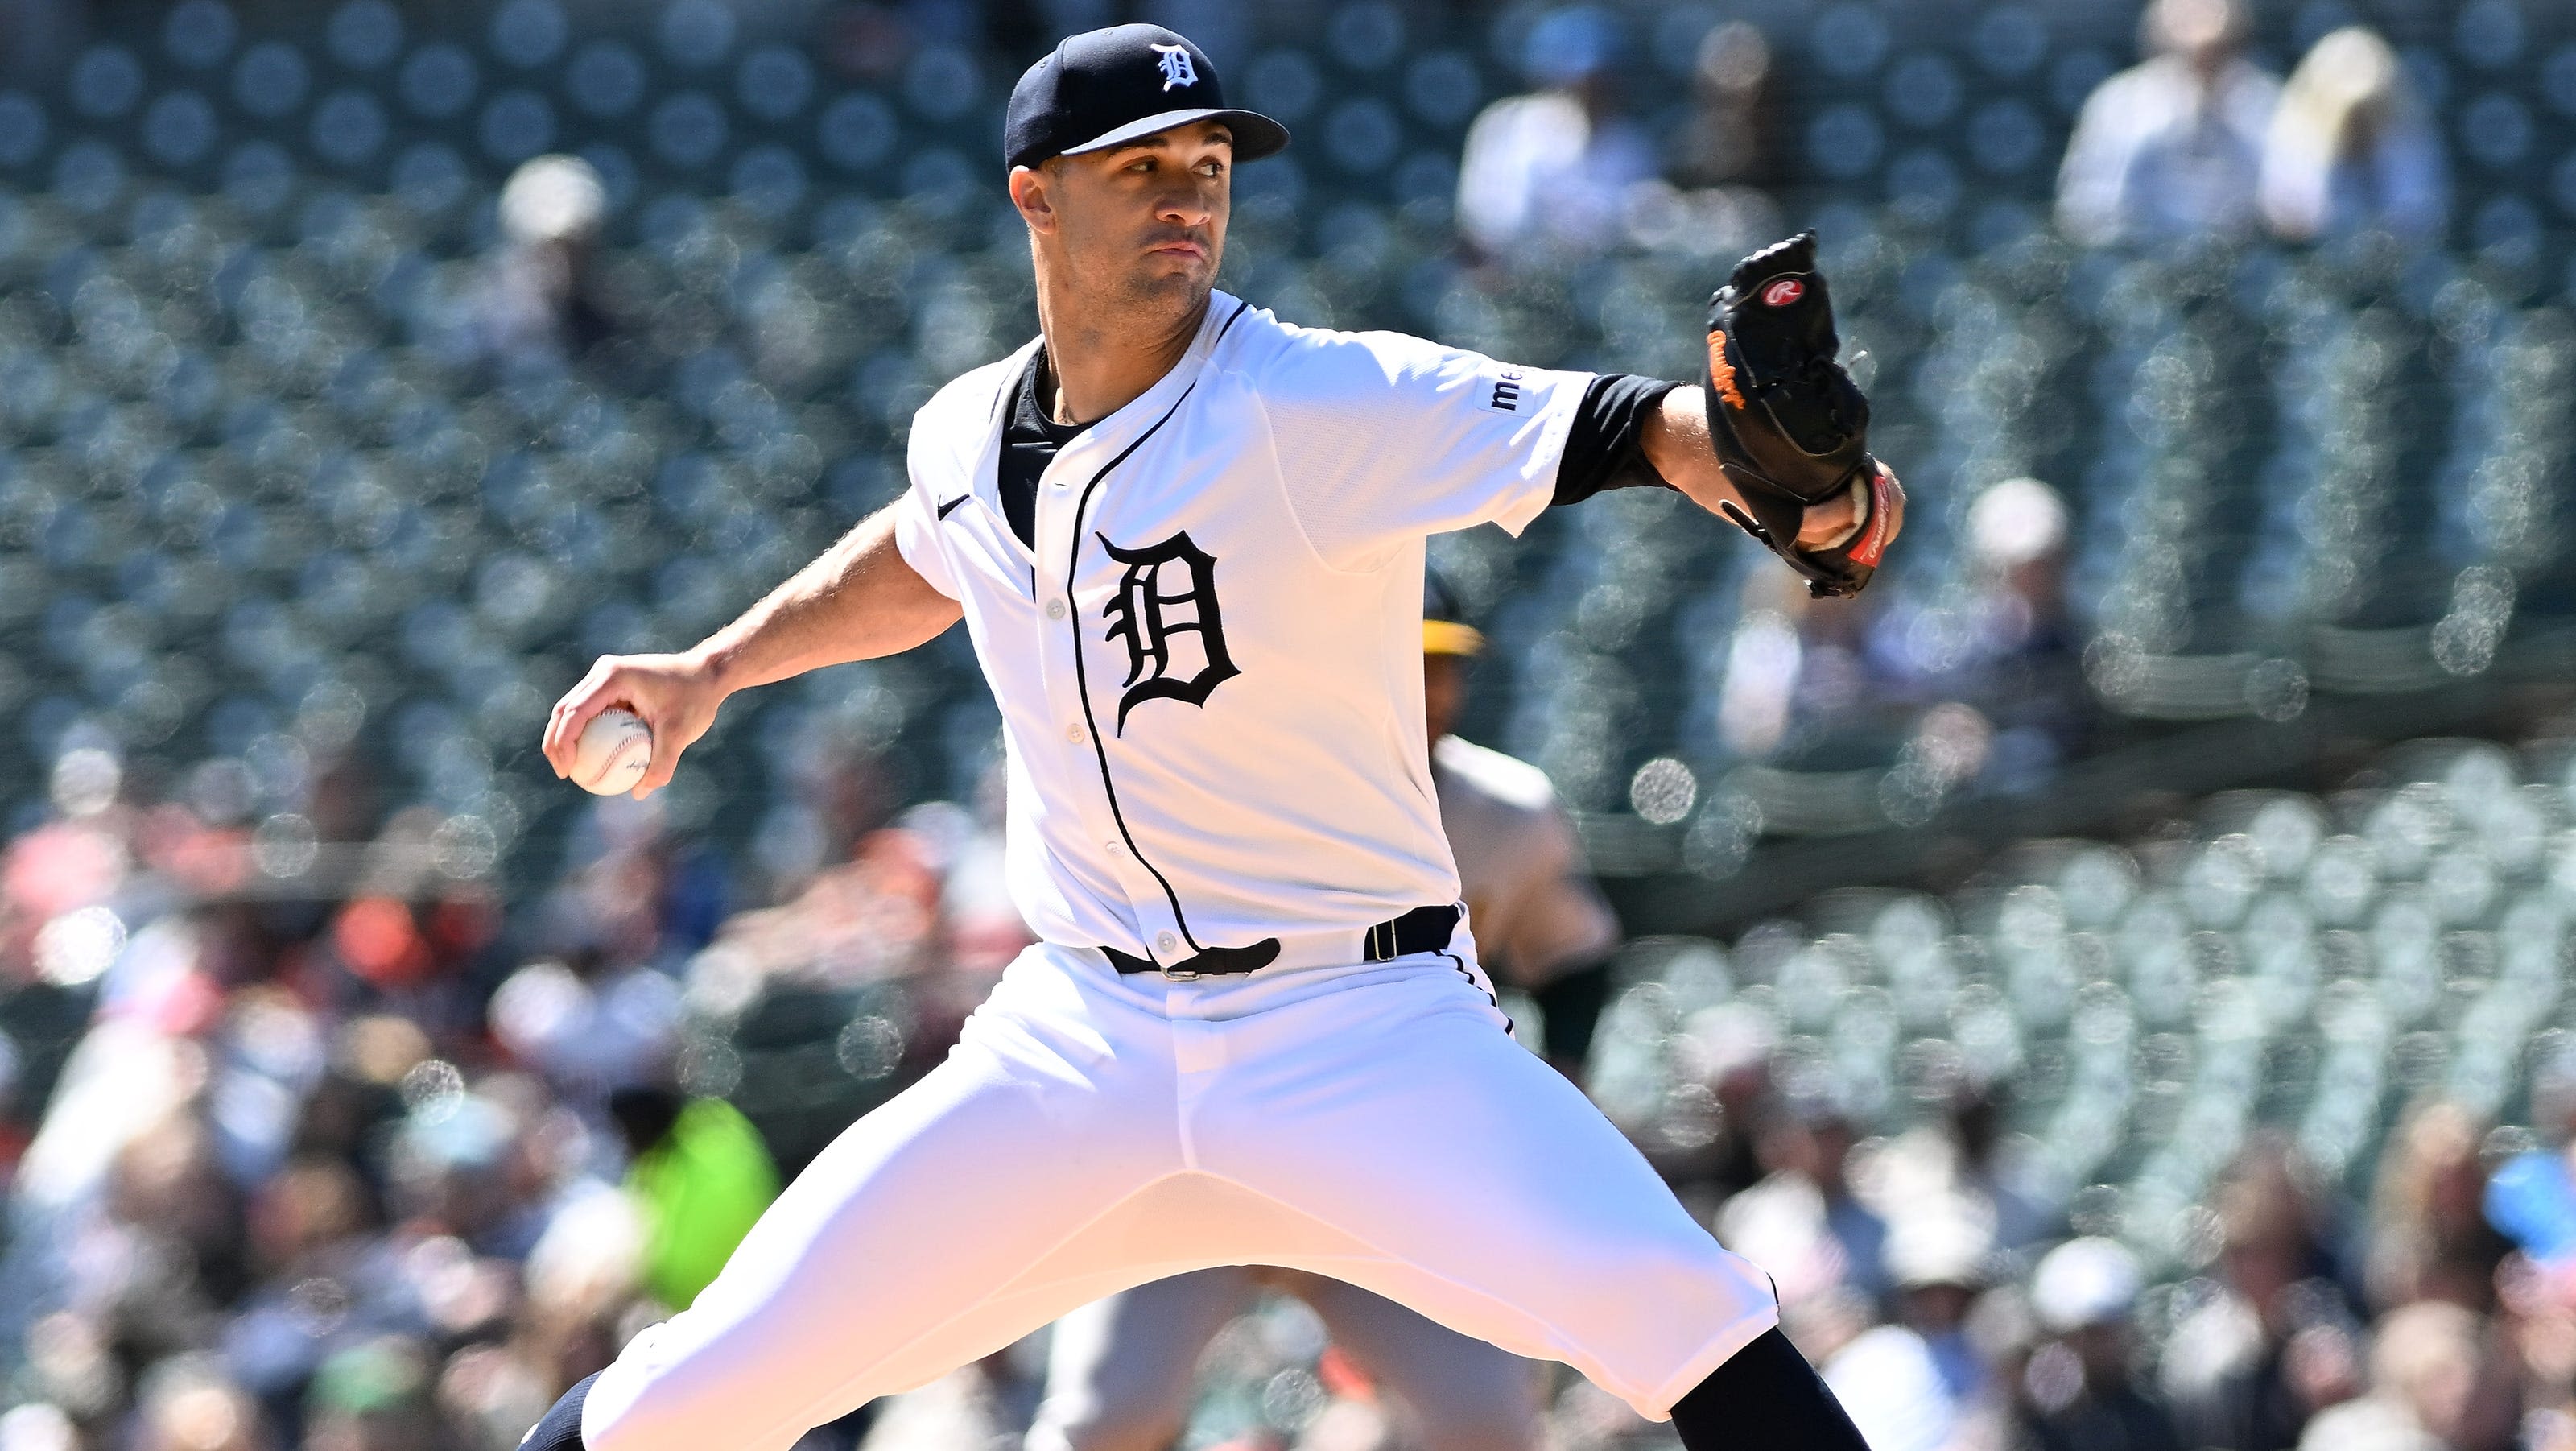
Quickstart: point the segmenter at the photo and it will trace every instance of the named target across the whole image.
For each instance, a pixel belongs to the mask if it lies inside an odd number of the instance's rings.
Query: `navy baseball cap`
[[[1180,34],[1156,25],[1136,23],[1089,31],[1068,38],[1024,73],[1011,93],[1004,134],[1005,166],[1033,166],[1055,156],[1096,151],[1201,120],[1221,120],[1233,131],[1233,155],[1239,163],[1275,154],[1289,143],[1288,131],[1280,123],[1256,112],[1225,106],[1218,77],[1204,52]]]

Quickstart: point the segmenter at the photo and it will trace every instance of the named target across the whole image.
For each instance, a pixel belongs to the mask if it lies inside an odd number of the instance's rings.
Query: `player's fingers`
[[[568,695],[555,703],[541,732],[541,751],[560,777],[568,774],[570,755],[566,737],[562,735],[563,723],[572,706],[572,697]]]
[[[672,720],[666,728],[648,721],[652,729],[653,752],[646,769],[631,794],[640,801],[668,784],[674,775],[681,756],[699,732],[682,729],[680,721]]]
[[[614,702],[620,672],[613,657],[601,657],[581,683],[559,701],[550,720],[544,742],[545,753],[560,775],[568,774],[581,732],[592,719]]]
[[[1880,471],[1887,484],[1886,497],[1890,510],[1887,540],[1891,543],[1903,530],[1906,507],[1906,492],[1892,469],[1881,463]]]
[[[1804,548],[1828,548],[1855,533],[1858,506],[1853,491],[1845,490],[1828,499],[1807,507],[1801,516],[1797,542]]]

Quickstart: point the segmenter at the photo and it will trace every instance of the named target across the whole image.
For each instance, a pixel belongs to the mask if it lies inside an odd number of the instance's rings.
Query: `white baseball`
[[[626,709],[612,707],[599,713],[585,727],[577,741],[570,779],[587,791],[606,797],[630,792],[642,778],[650,762],[653,748],[651,730],[641,718]]]

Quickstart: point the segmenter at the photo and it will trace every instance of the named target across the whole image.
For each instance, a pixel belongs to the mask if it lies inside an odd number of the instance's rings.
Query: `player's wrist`
[[[676,657],[682,673],[720,702],[751,682],[746,678],[739,644],[712,637]]]

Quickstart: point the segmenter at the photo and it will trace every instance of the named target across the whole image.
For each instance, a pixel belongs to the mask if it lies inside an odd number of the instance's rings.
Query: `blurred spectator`
[[[2365,1282],[2373,1308],[2385,1311],[2423,1300],[2439,1300],[2484,1314],[2495,1306],[2497,1272],[2513,1246],[2483,1216],[2487,1177],[2479,1157],[2483,1127],[2457,1104],[2437,1101],[2418,1107],[2398,1126],[2383,1154],[2371,1208]]]
[[[2002,480],[1981,492],[1968,509],[1965,590],[1954,604],[1891,610],[1872,638],[1872,652],[1886,658],[1888,674],[1911,678],[1918,693],[1975,712],[1978,751],[1950,767],[1963,779],[1973,775],[1989,789],[2019,793],[2039,788],[2084,747],[2095,701],[2082,676],[2082,634],[2068,614],[2065,590],[2068,513],[2056,490],[2027,477]]]
[[[1986,1282],[1993,1243],[1973,1205],[1935,1200],[1916,1204],[1888,1227],[1885,1252],[1889,1275],[1898,1292],[1896,1321],[1866,1330],[1827,1360],[1820,1370],[1875,1451],[1945,1451],[1985,1389],[1985,1362],[1968,1331],[1969,1311]]]
[[[779,1191],[778,1173],[754,1128],[729,1103],[713,1098],[686,1099],[671,1089],[656,1086],[622,1090],[611,1096],[609,1107],[632,1160],[626,1184],[643,1209],[648,1231],[642,1282],[662,1304],[676,1310],[688,1309]]]
[[[2003,1117],[2006,1101],[2002,1087],[1962,1083],[1949,1095],[1938,1123],[1908,1130],[1871,1158],[1862,1196],[1892,1222],[1902,1206],[1941,1203],[1957,1204],[1987,1227],[1997,1248],[2015,1251],[2047,1239],[2060,1221],[2040,1196],[2013,1174],[2005,1156]]]
[[[1599,254],[1621,238],[1632,189],[1657,173],[1655,150],[1647,134],[1616,110],[1616,69],[1621,45],[1617,19],[1601,8],[1582,6],[1548,13],[1531,28],[1523,47],[1523,70],[1535,91],[1495,101],[1475,119],[1464,143],[1456,215],[1466,241],[1486,256],[1508,259],[1528,252],[1576,257]]]
[[[389,1335],[356,1343],[334,1353],[315,1376],[308,1394],[306,1451],[436,1451],[435,1425],[428,1401],[431,1387],[428,1348],[411,1336]]]
[[[1746,607],[1732,638],[1716,712],[1720,739],[1734,755],[1786,764],[1826,763],[1839,766],[1854,744],[1883,761],[1892,723],[1884,673],[1868,649],[1869,632],[1884,605],[1871,595],[1821,608],[1792,574],[1761,569],[1746,578],[1743,589]]]
[[[1740,19],[1715,26],[1702,40],[1695,59],[1692,103],[1667,140],[1662,178],[1637,182],[1624,202],[1627,238],[1648,252],[1715,261],[1729,260],[1776,238],[1786,227],[1768,190],[1787,181],[1780,162],[1781,105],[1773,53],[1760,28]]]
[[[2086,244],[2152,244],[2199,237],[2233,238],[2253,233],[2259,221],[2257,199],[2266,139],[2280,89],[2278,81],[2242,57],[2247,18],[2238,0],[2156,0],[2141,19],[2141,41],[2148,60],[2105,81],[2085,103],[2060,170],[2058,212],[2067,232]]]
[[[2263,157],[2260,197],[2266,223],[2283,240],[2306,243],[2374,229],[2417,243],[2437,239],[2448,215],[2448,183],[2441,138],[2411,88],[2390,45],[2374,31],[2355,25],[2333,31],[2318,40],[2283,86]]]
[[[1874,1305],[1882,1303],[1890,1286],[1885,1264],[1888,1225],[1853,1194],[1846,1172],[1854,1135],[1846,1113],[1823,1095],[1775,1095],[1763,1108],[1756,1148],[1766,1177],[1729,1200],[1715,1225],[1721,1242],[1763,1266],[1775,1279],[1784,1304],[1848,1287]]]
[[[2033,1352],[2022,1371],[2019,1395],[2021,1444],[2031,1451],[2183,1451],[2165,1407],[2137,1380],[2132,1316],[2144,1281],[2136,1256],[2116,1241],[2090,1236],[2061,1244],[2039,1260],[2030,1292],[2032,1313],[2050,1338]]]
[[[1772,188],[1784,181],[1779,158],[1780,105],[1774,53],[1761,29],[1748,21],[1737,20],[1715,25],[1701,41],[1693,70],[1692,106],[1671,139],[1666,175],[1675,185],[1689,188],[1728,187]]]
[[[2549,1138],[2549,1145],[2516,1155],[2497,1168],[2484,1191],[2485,1219],[2542,1269],[2561,1278],[2576,1270],[2576,1052],[2563,1052],[2536,1065],[2531,1095],[2533,1125]]]
[[[542,959],[516,970],[493,995],[488,1012],[493,1038],[568,1094],[593,1106],[611,1091],[651,1079],[666,1065],[673,1050],[681,1007],[679,990],[670,977],[650,965],[628,964],[599,972],[586,980],[561,961]]]
[[[1771,1058],[1779,1046],[1779,1026],[1766,1015],[1737,1003],[1712,1008],[1695,1015],[1686,1041],[1687,1067],[1697,1086],[1705,1089],[1715,1107],[1714,1137],[1708,1144],[1659,1161],[1659,1169],[1676,1182],[1726,1198],[1753,1186],[1766,1175],[1760,1149],[1772,1093]]]
[[[2397,1309],[2377,1326],[2369,1357],[2369,1393],[2319,1413],[2298,1442],[2299,1451],[2503,1451],[2515,1445],[2518,1414],[2511,1382],[2480,1317],[2455,1305],[2426,1302]]]
[[[594,268],[608,198],[600,176],[586,161],[568,155],[543,155],[522,163],[502,190],[498,204],[503,246],[490,260],[479,299],[477,320],[482,350],[503,372],[561,367],[575,361],[610,333],[609,317],[596,303]]]
[[[2322,1208],[2302,1160],[2274,1138],[2258,1137],[2239,1157],[2214,1194],[2221,1239],[2218,1283],[2200,1287],[2205,1297],[2179,1317],[2166,1344],[2162,1382],[2186,1446],[2231,1451],[2278,1451],[2294,1445],[2315,1412],[2359,1393],[2359,1368],[2350,1310],[2325,1258]]]
[[[275,1451],[276,1446],[258,1406],[209,1357],[176,1356],[153,1367],[145,1378],[140,1392],[134,1451]]]

